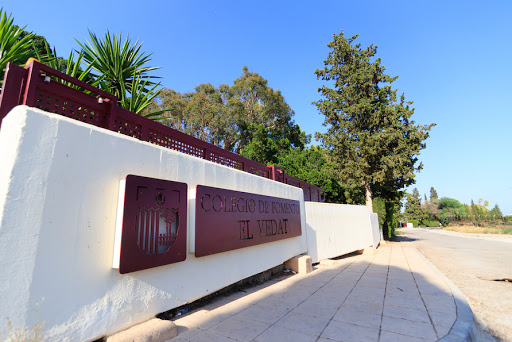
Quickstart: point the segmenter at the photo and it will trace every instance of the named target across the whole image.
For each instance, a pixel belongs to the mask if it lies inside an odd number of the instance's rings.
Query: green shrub
[[[411,220],[411,222],[413,225],[413,227],[419,227],[419,221],[417,220]]]
[[[378,214],[379,220],[379,226],[383,231],[383,235],[386,240],[392,238],[396,234],[395,229],[399,224],[396,218],[395,207],[395,203],[391,202],[379,197],[376,197],[373,202],[373,211]]]
[[[429,227],[439,227],[440,223],[439,221],[435,220],[423,220],[421,223],[422,226]]]
[[[448,226],[448,225],[450,222],[449,218],[446,216],[439,215],[438,218],[443,226]]]

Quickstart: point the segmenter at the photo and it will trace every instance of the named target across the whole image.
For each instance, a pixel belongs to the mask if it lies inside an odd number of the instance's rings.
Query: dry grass
[[[13,342],[39,342],[41,338],[44,327],[44,322],[41,324],[36,324],[31,330],[20,328],[13,328],[9,319],[8,320],[8,328],[9,330],[7,339],[4,341]]]
[[[452,226],[444,227],[443,230],[459,232],[466,233],[489,234],[512,234],[512,227],[499,226],[491,227],[485,227],[471,226],[463,225],[461,226]]]
[[[4,339],[2,330],[0,333],[0,340],[7,342],[39,342],[41,339],[45,324],[45,322],[35,324],[32,329],[13,327],[12,323],[8,317],[7,322],[8,330],[6,339]],[[34,309],[37,313],[38,322],[39,320],[39,309],[45,299],[44,296],[40,302],[36,303]]]

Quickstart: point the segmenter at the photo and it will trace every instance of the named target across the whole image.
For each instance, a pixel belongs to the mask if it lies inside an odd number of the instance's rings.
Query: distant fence
[[[38,62],[33,61],[23,68],[11,63],[7,64],[0,100],[0,122],[16,105],[25,105],[41,109],[48,112],[61,115],[158,145],[262,177],[267,178],[303,189],[305,201],[325,202],[325,193],[323,189],[286,174],[284,170],[275,166],[267,166],[248,159],[144,117],[117,106],[117,97]],[[70,87],[58,81],[66,81],[76,87]]]

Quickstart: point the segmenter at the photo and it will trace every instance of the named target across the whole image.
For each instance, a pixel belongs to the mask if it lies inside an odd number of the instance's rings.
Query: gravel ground
[[[413,245],[421,252],[442,272],[454,283],[460,288],[467,298],[475,315],[486,328],[501,341],[512,341],[512,283],[504,281],[495,281],[495,279],[512,279],[512,237],[507,235],[493,235],[460,233],[435,229],[408,228],[399,230],[403,234],[398,237],[398,241],[402,244]]]

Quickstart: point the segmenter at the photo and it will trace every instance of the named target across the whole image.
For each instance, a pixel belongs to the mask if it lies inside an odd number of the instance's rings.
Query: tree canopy
[[[500,208],[499,207],[497,203],[494,208],[490,211],[490,213],[493,217],[494,218],[502,218],[503,216],[503,215]]]
[[[352,203],[357,202],[357,196],[352,189],[346,187],[342,187],[332,173],[326,158],[324,149],[319,146],[312,146],[307,148],[294,148],[279,154],[276,162],[278,166],[286,170],[287,174],[323,188],[326,194],[326,202],[331,203]]]
[[[465,206],[457,200],[450,198],[444,197],[439,200],[439,212],[437,216],[440,221],[444,224],[448,224],[450,219],[455,216],[466,216]]]
[[[414,188],[411,194],[406,193],[406,202],[404,208],[404,214],[408,222],[409,221],[416,220],[420,221],[428,218],[428,214],[421,205],[421,200],[419,192],[417,188]]]
[[[431,187],[430,190],[430,201],[434,201],[438,199],[438,195],[436,189],[435,191],[434,187]]]
[[[391,85],[397,78],[385,74],[385,68],[381,64],[380,58],[374,59],[378,47],[372,45],[363,49],[360,44],[354,44],[357,35],[346,39],[342,32],[333,35],[333,41],[328,44],[330,51],[324,63],[324,68],[315,70],[317,78],[327,82],[319,90],[323,98],[315,103],[320,113],[324,115],[324,125],[328,127],[327,133],[317,135],[325,148],[338,177],[343,183],[364,187],[367,207],[372,211],[372,185],[388,186],[396,192],[414,183],[415,172],[422,170],[422,163],[417,164],[419,152],[425,148],[425,141],[433,124],[420,126],[411,120],[414,110],[403,94],[397,101],[397,90],[392,90]]]
[[[170,108],[171,110],[166,116],[165,122],[172,127],[193,136],[265,164],[277,162],[277,155],[291,148],[303,148],[309,141],[308,137],[292,119],[294,112],[286,102],[281,92],[268,86],[267,80],[260,75],[243,67],[243,74],[230,85],[223,84],[216,88],[210,84],[204,84],[197,86],[193,92],[183,94],[165,87],[156,98],[149,110]]]

